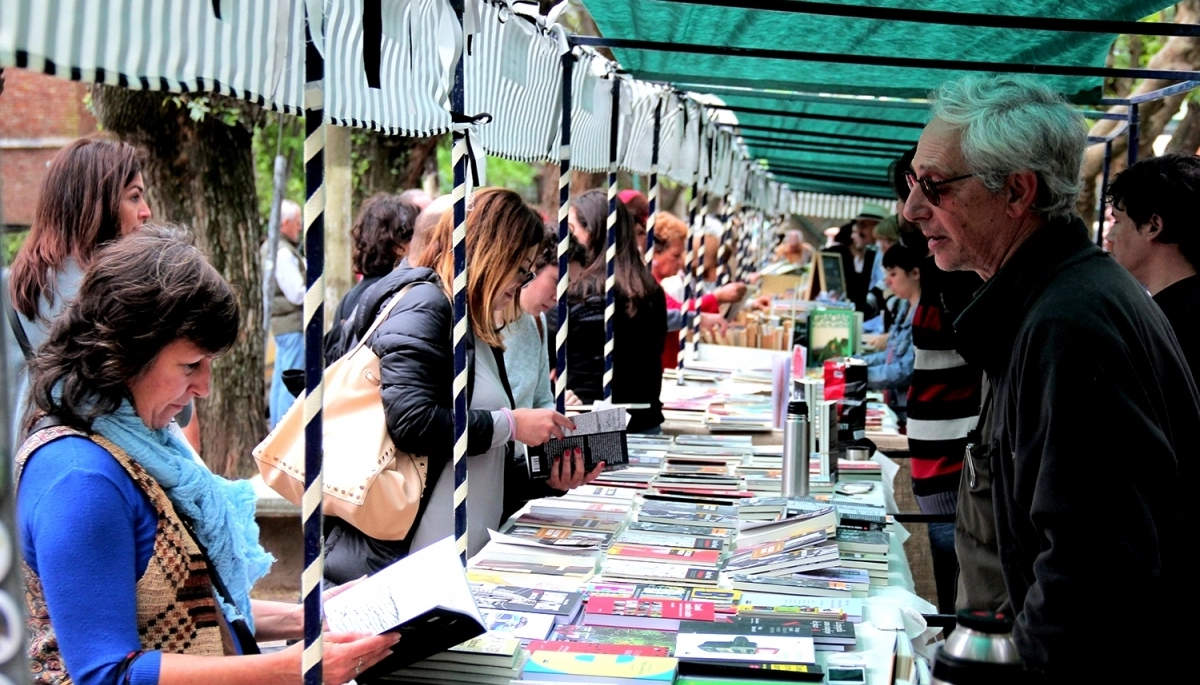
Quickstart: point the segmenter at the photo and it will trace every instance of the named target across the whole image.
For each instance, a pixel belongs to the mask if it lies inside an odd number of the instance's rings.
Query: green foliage
[[[12,263],[14,257],[28,235],[28,230],[24,231],[5,231],[3,234],[3,243],[0,247],[3,252],[3,264],[8,265]]]
[[[281,118],[283,127],[282,155],[289,160],[284,197],[302,204],[305,196],[305,180],[303,158],[304,136],[302,119],[287,115],[280,116],[273,113],[261,117],[254,131],[253,150],[256,169],[256,189],[259,202],[259,211],[264,235],[269,220],[273,190],[274,161],[276,154],[279,129]]]
[[[486,159],[486,185],[492,187],[502,187],[516,191],[528,202],[535,204],[539,203],[539,191],[536,181],[536,170],[531,164],[488,155]],[[451,162],[451,147],[450,136],[446,136],[440,142],[437,150],[440,186],[441,193],[450,193],[453,188],[453,170]]]

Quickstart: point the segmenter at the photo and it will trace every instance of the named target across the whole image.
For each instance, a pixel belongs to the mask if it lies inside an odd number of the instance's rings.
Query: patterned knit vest
[[[209,566],[203,553],[185,527],[162,488],[143,468],[113,443],[97,435],[88,435],[67,427],[58,426],[41,430],[29,437],[21,447],[16,460],[18,482],[26,460],[39,448],[62,437],[77,436],[91,439],[116,459],[147,497],[158,517],[152,556],[136,586],[138,631],[142,650],[179,654],[212,655],[235,654],[231,638],[220,617],[214,596]],[[28,565],[22,564],[27,584],[26,599],[29,652],[34,682],[40,685],[69,685],[73,681],[63,662],[39,577]]]

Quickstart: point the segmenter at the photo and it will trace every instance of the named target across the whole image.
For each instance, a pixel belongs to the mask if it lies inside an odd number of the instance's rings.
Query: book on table
[[[650,582],[681,582],[688,585],[707,585],[716,586],[719,580],[718,571],[712,568],[699,568],[682,565],[665,564],[652,562],[609,559],[603,563],[602,574],[605,579],[621,579],[644,580]]]
[[[671,651],[668,647],[660,646],[642,646],[618,644],[545,640],[536,640],[530,642],[527,647],[529,652],[542,651],[554,651],[587,654],[605,654],[639,656],[648,656],[669,657]]]
[[[576,592],[567,593],[529,588],[488,584],[473,584],[472,591],[477,605],[481,610],[489,609],[553,615],[555,624],[569,623],[578,615],[583,604],[583,594]]]
[[[597,596],[589,599],[584,614],[583,625],[677,631],[680,620],[715,621],[715,611],[712,603],[645,598],[618,598]]]
[[[744,591],[738,604],[738,616],[760,616],[764,617],[831,620],[843,620],[853,623],[860,623],[863,619],[863,600],[858,598],[832,597],[807,597],[781,594],[765,589],[761,591]]]
[[[520,650],[520,640],[507,635],[487,633],[452,647],[446,651],[429,656],[425,662],[439,662],[463,665],[474,665],[507,668],[514,668],[519,664]]]
[[[587,588],[588,597],[639,598],[665,599],[669,600],[705,602],[713,604],[715,613],[735,614],[741,591],[674,584],[644,584],[606,581],[598,582],[593,581]]]
[[[729,575],[732,587],[747,592],[763,592],[787,594],[809,597],[843,597],[848,598],[852,596],[852,589],[848,584],[835,581],[814,580],[792,577],[762,577],[736,573]]]
[[[628,529],[617,535],[614,541],[618,544],[643,545],[650,545],[680,549],[713,550],[719,552],[724,549],[724,541],[720,539],[697,536],[634,530]]]
[[[484,609],[480,611],[488,632],[498,635],[506,635],[521,640],[544,639],[548,636],[555,626],[555,616],[550,614],[539,614],[527,612],[490,609]]]
[[[880,531],[860,530],[839,526],[836,535],[836,540],[840,549],[849,552],[873,553],[886,555],[889,549],[889,537],[886,532]]]
[[[722,661],[744,661],[760,663],[815,663],[815,646],[811,635],[796,634],[792,635],[734,634],[724,632],[679,632],[676,637],[675,657],[680,659]]]
[[[363,674],[365,680],[424,659],[484,633],[485,621],[474,600],[452,538],[447,537],[400,560],[323,603],[325,616],[330,631],[372,634],[400,632],[406,648],[397,651]]]
[[[574,530],[563,528],[554,528],[514,525],[506,529],[504,533],[511,536],[534,540],[540,544],[551,547],[596,547],[603,548],[608,546],[612,539],[612,533]]]
[[[608,548],[608,558],[613,559],[624,559],[673,564],[684,564],[696,567],[716,568],[721,558],[721,551],[709,549],[684,549],[667,547],[618,543]]]
[[[669,656],[675,644],[675,635],[671,632],[653,630],[581,625],[564,625],[556,628],[552,635],[553,641],[627,646],[660,648],[666,651]]]
[[[764,552],[763,548],[757,548],[762,554],[736,554],[729,559],[723,570],[756,576],[787,576],[799,571],[815,570],[837,566],[839,562],[838,546],[830,541],[818,544],[769,552]]]
[[[741,635],[753,636],[759,635],[812,637],[816,651],[843,651],[856,643],[855,631],[852,623],[840,620],[830,620],[737,616],[732,621],[711,623],[691,621],[681,621],[679,633],[699,633]]]
[[[825,672],[818,664],[789,664],[695,660],[685,659],[679,662],[679,677],[676,681],[676,685],[759,685],[766,682],[824,682]]]
[[[673,684],[676,675],[677,661],[673,658],[602,654],[584,654],[564,652],[543,652],[531,652],[522,672],[522,679],[526,681],[568,683],[574,682],[609,685],[617,685],[647,683]]]
[[[736,541],[737,550],[749,548],[769,541],[789,538],[817,531],[825,531],[827,535],[835,535],[837,525],[837,516],[832,506],[825,506],[814,510],[792,515],[787,518],[776,521],[763,522],[759,521],[743,521],[738,524],[739,530]]]
[[[627,411],[624,407],[614,407],[577,415],[572,418],[576,428],[563,431],[564,438],[552,438],[542,445],[528,447],[527,467],[530,479],[543,480],[550,478],[552,459],[562,458],[565,452],[579,450],[582,454],[585,470],[589,472],[601,462],[605,463],[605,470],[609,472],[629,467],[629,459],[626,433]]]
[[[626,530],[631,531],[684,535],[709,538],[725,541],[730,540],[736,531],[733,526],[711,526],[703,524],[673,523],[663,523],[632,521],[627,525]]]

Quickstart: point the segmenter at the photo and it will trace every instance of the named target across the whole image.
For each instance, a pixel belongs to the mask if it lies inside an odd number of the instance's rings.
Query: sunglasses
[[[517,280],[519,284],[519,288],[523,288],[533,281],[536,275],[534,272],[528,270],[523,267],[519,266],[517,272]]]
[[[971,178],[975,174],[967,174],[952,178],[939,181],[934,181],[928,177],[918,177],[914,170],[906,170],[904,173],[905,180],[910,190],[919,185],[925,196],[932,205],[937,206],[940,204],[940,194],[938,188],[954,182]]]

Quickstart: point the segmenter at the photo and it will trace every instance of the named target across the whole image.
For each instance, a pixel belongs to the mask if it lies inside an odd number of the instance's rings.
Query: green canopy
[[[618,61],[638,78],[666,82],[721,98],[737,118],[752,155],[765,161],[777,177],[795,190],[890,197],[887,167],[900,151],[915,143],[928,116],[923,106],[902,99],[923,98],[941,83],[972,72],[925,67],[867,66],[826,62],[623,48],[612,49]],[[996,65],[998,71],[1011,64],[1103,67],[1114,35],[1069,31],[994,28],[817,15],[663,0],[583,0],[605,38],[651,41],[665,46],[692,45],[813,52],[825,54],[968,61]],[[1059,0],[944,0],[922,9],[991,15],[1077,19],[1138,20],[1172,4],[1163,0],[1090,0],[1086,3],[1066,3]],[[1102,78],[1042,75],[1036,77],[1077,102],[1097,102],[1101,96]],[[835,4],[912,9],[911,0],[859,0]],[[849,96],[877,96],[893,100],[793,95],[797,92]],[[774,6],[785,9],[789,1],[779,0]]]

